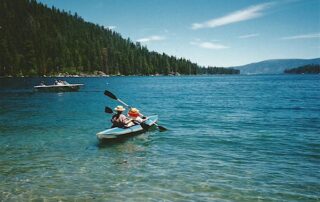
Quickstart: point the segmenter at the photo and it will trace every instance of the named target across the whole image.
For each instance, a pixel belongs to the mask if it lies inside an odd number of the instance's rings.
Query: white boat
[[[84,85],[85,84],[74,84],[64,83],[66,84],[50,85],[43,85],[34,86],[34,90],[42,92],[72,92],[77,91],[81,88],[80,87]]]

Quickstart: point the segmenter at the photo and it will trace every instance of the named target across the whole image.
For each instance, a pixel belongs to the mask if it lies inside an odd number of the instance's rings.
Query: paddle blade
[[[105,95],[113,99],[117,100],[117,98],[114,94],[107,90],[105,90],[104,95]]]
[[[143,122],[139,124],[141,125],[141,126],[144,130],[148,130],[150,127],[151,126]]]
[[[113,112],[113,110],[111,108],[107,107],[105,107],[105,113],[109,113],[112,114]]]
[[[160,132],[164,132],[164,131],[168,130],[168,129],[162,126],[158,125],[157,126]]]

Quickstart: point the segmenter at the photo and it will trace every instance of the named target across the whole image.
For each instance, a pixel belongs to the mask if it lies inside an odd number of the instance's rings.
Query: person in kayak
[[[140,124],[146,120],[145,118],[141,118],[141,116],[142,116],[137,108],[130,108],[129,113],[128,111],[128,116],[130,121],[131,122],[127,124],[127,127],[130,127],[131,126]]]
[[[121,113],[126,110],[125,109],[123,106],[120,105],[118,106],[114,109],[117,113],[114,115],[112,117],[111,121],[113,125],[112,124],[111,128],[118,127],[120,128],[129,127],[126,125],[130,123],[130,121],[124,114]]]

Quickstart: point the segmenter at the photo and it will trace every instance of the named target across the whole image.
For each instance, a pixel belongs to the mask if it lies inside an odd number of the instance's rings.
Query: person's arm
[[[125,115],[121,114],[120,119],[121,122],[126,125],[127,124],[131,122],[131,119],[127,118]]]
[[[139,117],[141,122],[143,122],[147,120],[148,118],[144,116],[143,116],[141,113]]]
[[[139,121],[137,122],[142,123],[144,121],[139,115],[136,119],[136,121]]]

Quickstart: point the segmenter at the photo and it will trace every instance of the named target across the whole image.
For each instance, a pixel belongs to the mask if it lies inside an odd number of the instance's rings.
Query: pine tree
[[[73,14],[70,12],[62,11],[54,7],[50,8],[34,0],[0,0],[0,75],[20,75],[21,73],[25,75],[41,75],[56,74],[61,72],[76,73],[82,72],[89,73],[99,70],[109,74],[142,75],[146,75],[158,73],[167,75],[172,72],[178,72],[182,74],[196,74],[207,72],[204,68],[187,60],[150,51],[139,42],[135,43],[129,39],[125,39],[118,33],[95,24],[84,21],[77,13]],[[221,71],[225,73],[235,73],[231,71]]]

